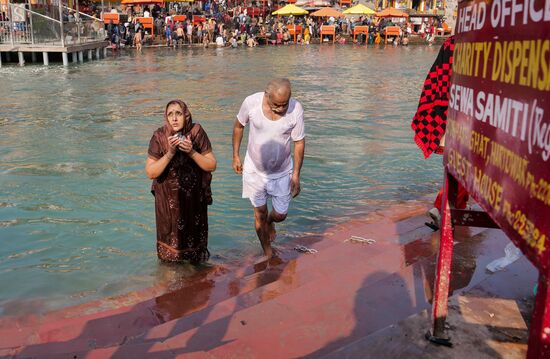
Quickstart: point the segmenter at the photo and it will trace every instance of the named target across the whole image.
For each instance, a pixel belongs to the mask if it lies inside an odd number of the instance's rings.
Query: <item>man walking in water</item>
[[[305,138],[303,112],[302,106],[298,101],[291,97],[291,87],[289,79],[272,79],[268,84],[264,92],[259,92],[247,97],[241,107],[234,124],[233,133],[233,160],[232,165],[235,172],[243,175],[243,198],[249,198],[254,208],[255,227],[265,255],[269,259],[274,254],[270,244],[276,237],[275,222],[282,222],[286,218],[291,198],[297,196],[300,192],[300,173],[303,161],[305,145]],[[250,123],[249,137],[244,165],[240,161],[239,153],[244,127]],[[268,212],[267,201],[270,197],[272,201],[272,211]],[[293,162],[291,156],[291,141],[294,142]]]

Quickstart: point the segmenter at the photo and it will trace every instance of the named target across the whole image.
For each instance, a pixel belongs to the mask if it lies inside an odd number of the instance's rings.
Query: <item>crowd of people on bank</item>
[[[210,45],[221,47],[226,46],[237,47],[242,45],[252,47],[261,44],[286,44],[290,43],[309,44],[313,38],[319,39],[321,27],[325,25],[335,25],[337,43],[346,43],[346,37],[352,36],[354,27],[360,25],[369,27],[368,34],[359,34],[355,40],[360,43],[377,44],[382,43],[383,31],[388,26],[399,26],[401,35],[392,37],[391,42],[396,45],[408,45],[410,35],[416,34],[432,44],[436,33],[436,28],[441,27],[441,18],[435,18],[429,22],[424,22],[416,26],[406,20],[394,24],[391,19],[379,18],[371,18],[366,16],[334,18],[317,18],[309,16],[293,17],[278,17],[270,15],[269,10],[251,17],[247,12],[247,8],[237,7],[230,11],[222,9],[215,1],[210,8],[205,9],[197,6],[177,7],[168,12],[159,6],[131,7],[110,10],[122,15],[123,20],[117,25],[111,22],[105,23],[106,35],[110,40],[113,47],[135,46],[139,48],[142,42],[153,43],[153,35],[146,31],[140,22],[139,17],[151,17],[153,21],[153,30],[156,44],[162,43],[174,47],[193,44],[201,44],[206,47]],[[302,26],[303,31],[295,36],[291,31],[295,24]],[[178,21],[179,15],[185,15],[185,20]]]

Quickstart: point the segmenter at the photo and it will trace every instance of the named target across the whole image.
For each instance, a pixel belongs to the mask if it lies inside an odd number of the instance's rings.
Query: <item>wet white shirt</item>
[[[291,141],[301,141],[305,136],[303,113],[302,105],[298,101],[291,97],[289,102],[289,106],[286,114],[278,120],[272,121],[265,116],[262,109],[262,103],[264,96],[264,92],[260,92],[247,97],[244,101],[237,116],[238,121],[244,126],[250,124],[247,149],[243,169],[247,172],[254,172],[268,178],[278,178],[292,172],[293,164],[291,156]]]

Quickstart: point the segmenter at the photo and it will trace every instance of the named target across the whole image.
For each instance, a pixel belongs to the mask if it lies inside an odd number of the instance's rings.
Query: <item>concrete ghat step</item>
[[[151,287],[138,292],[134,292],[124,295],[95,301],[42,314],[32,314],[21,316],[4,316],[0,318],[0,349],[35,344],[54,339],[47,337],[46,332],[57,331],[65,327],[88,321],[115,316],[120,313],[131,312],[136,312],[138,317],[155,305],[158,298],[174,295],[173,291],[166,293],[166,289]],[[254,267],[257,256],[241,258],[239,267],[228,269],[223,268],[224,273],[208,276],[208,280],[216,281],[216,287],[227,287],[231,282],[234,286],[236,279],[252,275],[260,269]],[[321,241],[322,236],[311,236],[298,239],[295,244],[309,245]],[[214,293],[209,304],[214,304],[216,299],[220,300],[227,299],[226,295]],[[337,244],[327,240],[323,247]],[[183,310],[182,316],[190,312]],[[186,287],[185,290],[193,290],[193,288]],[[294,258],[300,254],[293,253]],[[202,286],[199,280],[198,286]],[[190,285],[195,286],[196,282]],[[188,281],[193,282],[192,278]]]
[[[111,303],[105,307],[110,309],[92,311],[92,313],[88,313],[89,304],[68,308],[41,316],[26,316],[12,319],[12,326],[8,325],[6,317],[0,331],[0,348],[11,348],[28,345],[34,345],[46,342],[71,340],[72,336],[92,337],[96,331],[112,330],[129,335],[135,335],[155,325],[165,322],[164,318],[159,318],[152,310],[162,298],[173,293],[151,296],[146,292],[142,295],[147,298],[132,305],[124,305],[124,303],[133,302],[140,298],[139,294],[130,294],[115,300],[120,304],[113,308]],[[179,290],[179,292],[185,291],[200,292],[205,282],[215,281],[220,284],[221,289],[225,284],[234,282],[236,278],[249,275],[254,273],[253,263],[256,257],[242,259],[245,264],[234,271],[210,274],[206,272],[206,277],[191,279],[191,285]],[[212,303],[226,299],[229,294],[215,292],[211,294]],[[180,306],[181,316],[202,308],[194,308],[191,302],[191,306]],[[124,336],[116,335],[108,337],[110,341],[117,340],[123,340]],[[101,301],[97,301],[98,308],[102,309]],[[128,323],[132,323],[132,328],[127,328]],[[130,332],[122,332],[124,327]],[[152,290],[149,294],[158,293]],[[84,331],[87,335],[81,335]]]
[[[77,338],[84,344],[88,346],[103,346],[123,341],[125,336],[115,335],[122,332],[127,336],[133,336],[150,327],[174,318],[174,314],[167,318],[162,317],[163,314],[153,309],[162,297],[177,297],[176,293],[169,294],[139,303],[135,306],[118,308],[76,317],[56,319],[57,314],[46,317],[30,326],[18,325],[18,333],[14,336],[11,328],[1,331],[11,335],[0,335],[7,339],[4,343],[0,338],[0,348],[11,348],[18,346],[38,344],[46,342],[64,342]],[[397,242],[396,236],[402,235],[401,242],[410,240],[413,232],[423,226],[423,218],[413,217],[397,223],[391,223],[390,219],[377,214],[383,224],[360,220],[353,221],[341,229],[335,230],[322,241],[317,237],[302,238],[295,242],[309,245],[322,251],[336,245],[341,245],[342,240],[352,235],[369,236],[374,233],[378,239],[382,237],[391,242]],[[264,285],[270,282],[269,275],[256,276],[251,266],[244,267],[232,273],[215,279],[216,283],[215,288],[222,288],[232,286],[233,289],[226,292],[217,290],[210,294],[209,301],[202,306],[209,306],[221,301],[232,295],[249,291],[260,285]],[[98,342],[92,339],[97,331],[102,332],[115,331],[114,335],[105,336],[109,342]],[[180,308],[176,316],[183,316],[202,308]],[[336,253],[324,256],[322,255],[314,261],[309,261],[314,265],[318,265],[322,257],[331,263]],[[386,244],[381,242],[371,248],[374,253],[379,253]],[[355,253],[357,247],[345,247],[346,256]],[[287,260],[294,258],[298,254],[288,253],[282,255]],[[235,278],[240,275],[252,275],[252,277],[242,280]],[[305,268],[309,266],[307,258],[301,265]],[[66,311],[73,314],[79,312],[73,308]],[[106,324],[102,323],[102,318],[109,318]],[[193,292],[193,288],[184,288],[183,290]],[[286,243],[291,248],[295,243]],[[395,217],[400,214],[391,213]],[[155,315],[159,321],[155,323]]]
[[[0,318],[0,334],[4,330],[13,330],[14,324],[19,328],[37,327],[42,323],[60,321],[72,318],[80,317],[123,307],[130,307],[147,301],[155,298],[167,292],[167,284],[157,284],[157,285],[121,295],[108,297],[40,314],[16,315],[5,315]],[[257,254],[247,254],[235,251],[229,255],[236,258],[227,262],[224,257],[220,257],[211,261],[213,268],[202,270],[196,274],[184,279],[188,282],[193,282],[197,276],[202,277],[206,275],[211,279],[222,278],[225,276],[239,277],[245,276],[254,272],[253,264],[257,259]],[[312,238],[305,238],[311,241],[319,240],[312,236]],[[238,256],[238,263],[235,261]]]
[[[344,258],[349,257],[350,253],[357,257],[357,249],[363,245],[349,245],[351,244],[342,245],[342,239],[351,234],[367,236],[371,228],[376,234],[376,227],[380,228],[380,225],[366,224],[362,221],[358,221],[357,225],[351,226],[351,230],[347,229],[348,233],[344,231],[340,231],[331,236],[331,240],[325,240],[316,243],[321,251],[318,255],[312,256],[303,256],[304,259],[298,269],[300,271],[316,266],[327,267],[318,260],[328,259],[327,264],[334,264],[334,258],[343,256]],[[395,224],[395,223],[382,226],[386,231],[389,228],[395,228],[392,230],[384,232],[384,236],[394,236],[400,232],[401,236],[397,236],[395,242],[402,242],[405,237],[409,236],[407,241],[414,237],[409,235],[415,230],[418,231],[419,227],[423,225],[424,218],[417,218],[413,220],[402,221],[402,223]],[[241,293],[246,292],[255,288],[259,285],[264,285],[272,281],[269,277],[275,275],[272,273],[258,275],[260,276],[253,275],[249,278],[241,279],[232,282],[227,285],[238,289],[235,293]],[[131,329],[129,332],[124,329],[126,323],[133,323],[132,328],[143,326],[147,327],[154,323],[143,319],[143,315],[138,315],[134,316],[121,310],[122,316],[115,316],[123,320],[122,326],[118,326],[114,323],[109,325],[104,329],[115,331],[119,333],[132,334]],[[75,348],[85,348],[96,347],[99,343],[95,338],[97,332],[101,332],[104,338],[105,334],[100,325],[97,329],[87,325],[87,329],[83,330],[89,334],[83,336],[79,335],[80,343],[74,340],[70,343],[76,344]],[[57,340],[55,335],[62,335],[58,339],[63,340],[66,334],[65,328],[59,327],[45,333],[47,334],[42,337],[47,341]],[[363,259],[372,259],[376,261],[376,256],[372,257],[373,253],[383,252],[383,247],[387,245],[386,250],[393,250],[397,249],[391,244],[379,242],[376,246],[370,247],[378,250],[369,251],[367,256]],[[333,246],[339,246],[337,251],[332,250],[328,251],[323,250],[323,248],[329,248]],[[59,342],[61,351],[67,348],[66,342]],[[271,296],[279,295],[284,292],[272,291]],[[76,331],[81,334],[82,327],[77,326]],[[123,337],[114,342],[118,343],[124,340]],[[179,315],[185,315],[189,312],[182,311]],[[360,257],[364,255],[363,251],[359,251]],[[399,268],[404,265],[401,263],[395,268]],[[116,336],[109,336],[109,339],[112,340]],[[304,276],[304,281],[308,280],[307,276]],[[325,256],[324,252],[330,253]],[[318,261],[313,260],[314,256]],[[223,296],[216,298],[218,299],[223,298]],[[216,301],[214,300],[208,302],[211,303]],[[84,317],[83,322],[87,322]],[[343,262],[349,262],[347,259]],[[319,272],[323,274],[324,270]],[[209,311],[208,307],[204,309]],[[147,305],[142,306],[147,308]],[[87,335],[91,338],[86,338]],[[308,243],[306,239],[305,243]],[[109,313],[114,315],[115,313]]]
[[[356,266],[356,270],[343,277],[341,273],[325,276],[322,280],[309,283],[292,292],[278,297],[268,303],[262,303],[254,307],[239,311],[230,318],[223,318],[215,322],[175,336],[165,341],[176,353],[198,349],[206,351],[205,347],[188,345],[189,343],[200,342],[201,333],[214,333],[214,338],[221,337],[224,344],[217,348],[206,347],[213,356],[227,357],[228,353],[237,357],[253,352],[256,357],[274,356],[291,357],[308,354],[322,348],[316,346],[341,336],[352,336],[357,331],[352,329],[354,324],[359,334],[379,329],[428,306],[424,296],[424,281],[417,274],[434,269],[432,262],[426,263],[418,262],[403,269],[398,274],[389,274],[361,265],[360,261]],[[492,236],[491,240],[502,248],[506,243]],[[337,340],[333,345],[337,346],[347,342]],[[250,326],[249,333],[243,327],[243,322]],[[353,317],[364,318],[353,324]],[[491,251],[495,244],[487,245],[487,250]],[[484,272],[483,268],[479,266],[475,271]],[[288,348],[300,348],[296,353]],[[410,302],[400,303],[405,297]],[[267,324],[258,323],[258,317]],[[475,274],[471,278],[482,278]],[[355,297],[355,306],[351,303]],[[351,307],[356,308],[352,314]]]
[[[418,261],[392,274],[370,267],[361,260],[356,263],[355,270],[346,274],[336,271],[288,292],[278,295],[275,288],[267,288],[279,285],[282,280],[256,290],[271,300],[247,307],[245,297],[230,299],[224,306],[217,306],[200,318],[196,317],[194,323],[185,323],[188,318],[183,318],[152,329],[142,340],[148,340],[151,347],[162,341],[174,355],[186,356],[192,353],[206,352],[213,357],[293,357],[305,355],[320,356],[356,340],[362,335],[371,333],[429,307],[424,289],[425,279],[421,273],[432,271],[434,258]],[[482,235],[477,244],[482,263],[489,261],[488,251],[494,256],[495,248],[503,248],[507,240],[493,234],[484,240]],[[484,272],[483,266],[473,267],[476,273],[471,274],[472,281],[467,287],[474,285],[473,279],[481,280],[485,278],[477,273]]]
[[[338,275],[334,279],[328,278],[322,282],[314,283],[275,299],[271,305],[276,310],[277,306],[285,308],[273,314],[269,307],[260,312],[261,306],[251,308],[251,312],[238,312],[226,326],[226,330],[221,338],[227,344],[213,349],[198,346],[196,349],[204,350],[216,357],[239,357],[254,353],[248,357],[318,357],[356,340],[360,337],[378,330],[430,307],[425,296],[429,294],[425,288],[425,281],[433,282],[429,275],[434,268],[433,261],[420,261],[393,274],[387,275],[382,271],[350,273],[345,279]],[[477,244],[480,250],[480,265],[494,258],[494,248],[502,249],[509,241],[500,234],[495,233]],[[176,353],[187,350],[186,345],[188,341],[196,340],[197,335],[188,339],[183,333],[164,342]],[[469,274],[471,281],[463,290],[468,289],[488,276],[485,272],[483,264],[469,269],[475,272]],[[244,319],[251,328],[255,322],[259,327],[244,329],[236,324]],[[457,268],[458,277],[465,276],[464,268]],[[258,321],[264,321],[274,325],[263,325]]]
[[[331,267],[336,267],[343,271],[354,270],[360,270],[355,261],[365,263],[371,259],[376,263],[388,263],[388,257],[392,263],[398,263],[401,256],[401,251],[398,245],[381,242],[374,246],[338,242],[330,251],[323,251],[315,255],[302,256],[299,261],[291,266],[285,265],[282,275],[275,270],[262,272],[245,279],[238,279],[230,285],[235,288],[240,288],[239,293],[251,291],[250,295],[244,295],[212,308],[208,307],[179,321],[177,329],[173,327],[171,322],[156,328],[149,333],[161,333],[159,336],[152,335],[148,340],[159,340],[166,337],[170,333],[162,333],[164,329],[169,328],[170,332],[188,330],[198,325],[204,325],[204,315],[212,312],[222,316],[227,313],[227,305],[232,306],[231,302],[238,303],[240,308],[251,306],[267,299],[274,298],[294,289],[303,283],[317,278],[311,274],[315,272],[318,277],[334,271]],[[133,321],[129,318],[137,318],[128,313],[119,318],[106,318],[106,324],[98,325],[84,321],[87,329],[84,336],[80,327],[72,328],[62,328],[58,331],[49,332],[49,341],[54,343],[48,344],[48,352],[60,352],[88,349],[122,343],[136,333],[145,329],[154,322],[146,323],[138,316],[141,322]],[[411,252],[415,255],[407,260],[412,263],[422,258],[433,255],[433,249],[429,244],[423,243]],[[168,297],[169,301],[156,306],[158,316],[163,316],[162,310],[172,311],[180,302]],[[41,346],[27,348],[23,351],[24,355],[32,355],[35,350],[42,351]],[[277,281],[279,274],[285,284],[276,283],[264,288],[260,286]],[[310,270],[316,264],[321,270]],[[395,268],[400,269],[405,264],[401,263]],[[117,324],[117,319],[123,319],[121,323]],[[354,262],[349,260],[350,256],[354,257]],[[157,299],[157,304],[161,304],[162,300]],[[120,333],[124,333],[126,337],[120,337]],[[261,290],[254,291],[259,285]],[[216,318],[209,316],[209,321]],[[56,341],[56,335],[61,335]],[[295,273],[302,273],[298,277]],[[186,315],[182,311],[179,315]],[[168,308],[163,307],[165,303]]]
[[[241,278],[227,275],[214,280],[210,279],[197,282],[192,285],[131,307],[124,307],[76,318],[71,318],[43,324],[34,332],[30,331],[20,338],[13,338],[8,331],[4,337],[10,341],[4,344],[4,348],[12,348],[18,345],[27,347],[22,351],[27,356],[38,354],[42,351],[43,344],[48,346],[48,351],[54,353],[87,348],[102,347],[119,344],[153,327],[172,319],[198,312],[234,296],[249,292],[260,286],[276,281],[279,277],[279,272],[270,270],[254,273],[254,269],[238,272],[246,275]],[[299,255],[296,251],[287,251],[290,256],[287,261]]]
[[[0,338],[5,330],[8,334],[16,328],[20,333],[32,331],[43,323],[50,323],[57,322],[72,318],[80,318],[84,316],[122,307],[129,307],[157,297],[167,290],[161,286],[156,286],[119,296],[110,297],[42,314],[32,314],[21,316],[6,316],[0,317]],[[426,211],[426,206],[421,202],[414,201],[409,204],[392,207],[386,210],[373,213],[364,219],[356,219],[346,223],[332,227],[323,236],[312,236],[299,238],[291,242],[295,244],[300,244],[320,249],[327,248],[340,242],[342,238],[351,235],[358,235],[356,227],[364,227],[364,235],[369,235],[373,228],[375,233],[377,228],[384,227],[389,223],[391,228],[395,227],[395,222],[405,219],[410,223],[399,225],[399,231],[405,229],[416,221],[412,226],[417,227],[422,226],[423,218],[412,216]],[[231,277],[241,277],[254,273],[253,262],[258,258],[252,257],[240,258],[239,267],[230,267],[226,269]],[[383,234],[378,229],[378,235]],[[223,266],[217,266],[223,270]],[[4,347],[0,342],[0,348]]]
[[[253,293],[249,296],[244,295],[239,298],[235,298],[236,302],[241,301],[240,307],[244,307],[253,305],[259,301],[257,300],[264,300],[272,298],[282,294],[289,290],[294,289],[297,284],[296,281],[292,282],[287,279],[289,287],[284,289],[278,288],[266,288],[264,292],[261,287],[258,291],[262,294],[263,298],[255,297],[256,293]],[[48,346],[48,352],[65,352],[72,349],[77,350],[85,348],[90,348],[90,342],[84,340],[76,341],[61,343],[59,347]],[[187,323],[191,327],[205,324],[199,317],[205,313],[197,313],[197,315],[192,315],[187,318]],[[226,313],[227,308],[219,307],[214,309],[205,309],[204,312],[216,315],[216,313]],[[171,327],[171,333],[178,332],[185,328],[181,327],[177,328]],[[25,350],[22,354],[26,355],[33,354],[33,350]],[[41,346],[39,346],[33,349],[38,349],[38,353],[43,352]],[[362,271],[360,266],[355,266],[355,270]],[[153,330],[163,330],[162,325]],[[97,347],[98,341],[91,343],[91,344]],[[400,251],[390,251],[390,253],[398,253],[399,256]],[[274,287],[278,287],[278,282],[271,286]],[[420,258],[416,252],[415,258]],[[162,338],[162,336],[159,338],[151,338],[157,340]],[[304,258],[310,258],[314,256],[307,256]],[[286,276],[282,274],[281,278],[285,278]],[[180,324],[186,321],[186,320],[181,320]],[[303,280],[307,281],[308,280],[305,276]],[[312,271],[305,271],[306,274]],[[171,322],[165,325],[170,326]],[[342,267],[344,263],[342,265],[338,265],[338,267]],[[348,260],[347,263],[353,263]],[[208,319],[216,319],[211,317]],[[100,339],[103,335],[99,335]],[[264,274],[268,276],[271,274]],[[363,262],[361,259],[359,262]],[[120,330],[123,332],[126,330]],[[236,308],[233,312],[237,310]]]
[[[245,308],[285,294],[313,281],[324,280],[326,276],[341,272],[344,277],[346,272],[361,270],[361,265],[367,265],[371,261],[379,263],[387,262],[398,263],[402,257],[402,247],[395,244],[381,242],[374,245],[369,245],[346,243],[339,242],[335,245],[331,246],[329,250],[320,250],[318,254],[303,255],[295,260],[291,260],[265,271],[254,275],[262,285],[228,300],[214,309],[205,307],[204,312],[198,312],[176,321],[177,324],[167,323],[156,328],[144,336],[144,340],[161,340],[172,332],[192,329],[200,323],[204,324],[206,319],[205,313],[212,312],[217,314],[213,316],[209,316],[207,320],[214,320],[224,313],[224,309],[231,308],[232,313],[237,308]],[[433,247],[428,243],[417,243],[416,249],[410,253],[415,255],[408,261],[412,263],[434,255]],[[402,264],[395,267],[397,271],[406,265]],[[429,241],[429,237],[423,241]]]
[[[221,320],[238,311],[272,299],[294,290],[300,286],[315,281],[324,281],[329,273],[332,277],[341,272],[354,271],[358,270],[364,272],[368,268],[349,260],[350,255],[354,255],[354,260],[366,265],[368,259],[378,256],[382,251],[380,245],[377,251],[373,251],[371,247],[347,243],[339,243],[330,251],[325,251],[313,256],[304,256],[263,272],[243,278],[232,284],[235,288],[241,288],[241,294],[177,320],[160,325],[150,330],[136,341],[142,342],[162,340],[178,332],[183,332]],[[93,332],[89,330],[87,334],[93,334],[94,341],[90,343],[90,339],[80,333],[75,339],[61,340],[56,343],[28,347],[20,353],[20,357],[31,356],[38,352],[43,352],[45,347],[49,353],[61,353],[88,349],[108,345],[119,344],[123,338],[117,338],[117,333],[125,333],[129,338],[135,325],[128,328],[129,320],[120,330],[115,326],[116,318],[112,318],[113,324],[103,329],[102,334],[97,331]],[[339,269],[311,270],[309,260],[322,260],[326,258],[332,257],[331,264]],[[162,316],[164,310],[170,311],[176,309],[178,301],[171,298],[164,308],[161,301],[157,301],[157,315]],[[400,252],[397,245],[389,245],[388,252],[398,256]],[[62,328],[61,333],[66,336],[70,328]],[[329,264],[322,264],[321,269]],[[137,340],[128,339],[129,343]],[[363,251],[357,249],[363,246]]]
[[[250,335],[286,325],[294,320],[298,320],[302,315],[298,310],[294,309],[284,301],[280,303],[279,299],[290,295],[294,298],[289,299],[292,303],[296,294],[303,302],[304,298],[304,290],[285,292],[282,296],[278,296],[277,291],[285,284],[282,280],[255,291],[256,298],[251,298],[252,293],[232,298],[211,308],[210,313],[201,313],[204,318],[198,318],[197,313],[186,318],[163,324],[149,331],[139,345],[148,343],[152,347],[164,339],[162,344],[167,346],[176,355],[186,356],[193,353],[204,352],[229,345],[241,335]],[[310,289],[318,288],[317,282],[323,282],[327,285],[322,292],[318,291],[309,303],[313,307],[326,300],[331,301],[330,294],[338,293],[343,294],[349,292],[339,287],[351,288],[363,279],[355,276],[337,286],[340,277],[334,273],[330,276],[326,276],[321,280],[312,281],[305,285]],[[83,357],[84,353],[66,353],[72,356]],[[368,266],[360,265],[358,269],[365,271]],[[269,347],[278,347],[279,343],[273,342]],[[260,300],[257,304],[251,305],[251,300]],[[130,343],[127,345],[132,346],[139,343]],[[234,357],[241,357],[240,353]],[[92,353],[88,352],[85,357]],[[192,323],[190,319],[196,320]]]
[[[226,299],[235,294],[227,291],[227,287],[234,283],[233,288],[239,293],[241,287],[250,289],[257,280],[252,277],[246,279],[233,277],[238,274],[249,277],[253,270],[250,266],[251,269],[213,279],[209,277],[195,282],[191,285],[174,292],[168,293],[132,306],[113,309],[82,316],[44,322],[34,327],[25,328],[15,336],[5,329],[0,333],[0,348],[11,348],[19,346],[26,346],[28,352],[30,348],[46,343],[51,352],[62,352],[69,347],[76,349],[100,347],[114,345],[124,342],[128,338],[142,333],[148,329],[172,319],[200,310],[205,307]],[[200,298],[206,298],[207,301],[200,303],[193,301],[190,294]],[[155,309],[172,306],[177,310],[164,312]],[[214,279],[217,284],[212,286]],[[30,353],[35,354],[31,349]]]

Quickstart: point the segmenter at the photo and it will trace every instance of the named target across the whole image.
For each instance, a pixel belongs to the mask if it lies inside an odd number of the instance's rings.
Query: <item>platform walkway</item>
[[[74,10],[61,0],[57,0],[55,4],[47,4],[40,2],[20,4],[7,0],[4,5],[8,10],[10,21],[0,21],[0,67],[6,63],[14,62],[22,66],[27,62],[36,62],[41,61],[45,65],[49,65],[51,59],[55,61],[62,61],[64,66],[69,66],[69,54],[71,54],[73,62],[84,62],[85,58],[91,61],[94,57],[98,59],[106,56],[106,49],[110,44],[105,40],[106,34],[102,20],[78,11],[78,7]],[[61,15],[68,10],[75,14],[73,21],[68,21]]]

